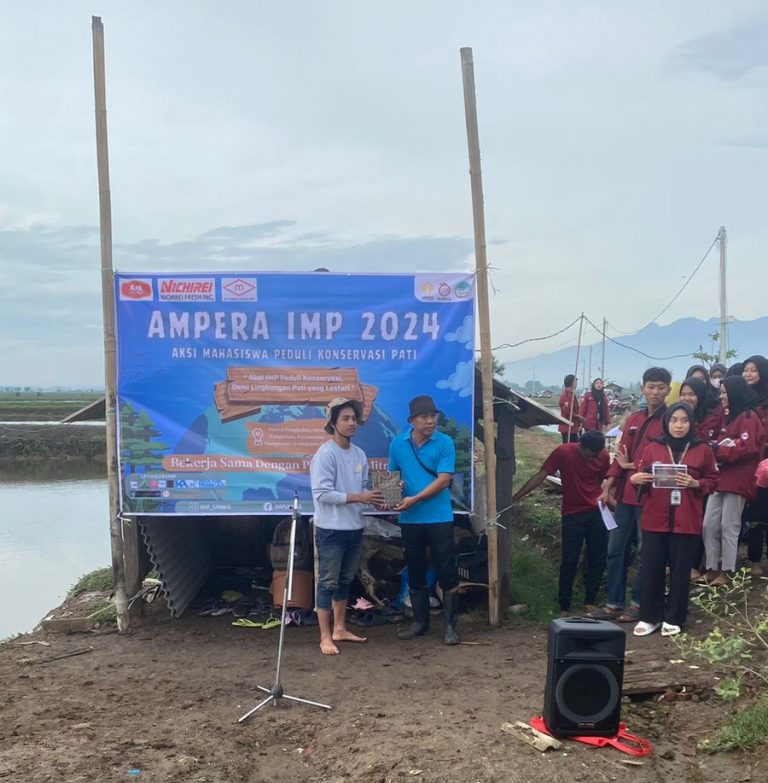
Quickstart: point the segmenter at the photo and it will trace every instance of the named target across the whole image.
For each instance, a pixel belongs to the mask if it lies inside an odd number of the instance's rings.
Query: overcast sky
[[[5,338],[0,360],[0,385],[99,385],[103,383],[96,168],[90,15],[101,15],[106,34],[108,111],[115,267],[125,271],[308,270],[322,264],[334,271],[464,270],[474,266],[471,209],[459,49],[470,45],[474,52],[492,283],[492,343],[512,343],[558,330],[584,311],[596,324],[604,315],[617,330],[632,331],[661,311],[707,250],[721,225],[729,231],[730,311],[739,320],[766,315],[768,136],[768,11],[764,2],[471,2],[130,2],[3,3],[0,36],[0,327]],[[660,321],[717,315],[717,247],[686,291]],[[504,362],[576,341],[574,329],[559,338],[497,353]]]

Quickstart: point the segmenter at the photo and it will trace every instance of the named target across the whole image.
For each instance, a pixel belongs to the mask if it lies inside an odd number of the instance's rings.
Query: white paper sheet
[[[606,505],[601,502],[597,503],[605,526],[608,531],[615,529],[617,526],[612,513],[610,509]]]

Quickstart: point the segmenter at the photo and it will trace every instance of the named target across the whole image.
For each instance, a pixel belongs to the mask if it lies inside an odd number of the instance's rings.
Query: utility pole
[[[720,287],[719,291],[720,305],[719,357],[720,363],[727,364],[728,342],[728,337],[727,333],[728,325],[726,281],[726,251],[727,239],[725,226],[721,226],[719,232],[720,264]]]
[[[606,332],[607,320],[604,316],[602,327],[602,345],[601,368],[601,376],[605,382],[606,381],[605,362],[606,336]]]
[[[471,48],[465,47],[460,50],[467,136],[474,229],[478,318],[481,354],[481,367],[486,478],[486,505],[489,582],[488,600],[490,625],[496,626],[501,623],[504,602],[503,585],[507,582],[509,566],[509,538],[503,529],[500,535],[497,515],[496,430],[494,410],[493,381],[490,324],[484,204],[474,70],[473,53]]]

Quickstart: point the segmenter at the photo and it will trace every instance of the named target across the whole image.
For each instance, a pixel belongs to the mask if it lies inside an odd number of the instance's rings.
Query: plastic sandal
[[[263,628],[263,623],[253,621],[247,618],[240,618],[232,622],[232,625],[236,627],[255,628]]]
[[[637,622],[639,618],[639,607],[633,605],[632,604],[619,612],[615,619],[618,623],[628,623]]]
[[[281,626],[281,622],[280,618],[275,617],[271,617],[265,621],[261,626],[265,630],[269,630]]]
[[[633,632],[635,636],[641,637],[649,635],[655,632],[660,627],[660,623],[650,623],[642,621],[639,621],[636,625]]]
[[[355,624],[359,626],[366,627],[385,625],[388,623],[387,619],[372,612],[367,612],[355,619]]]
[[[663,636],[672,636],[680,634],[682,630],[680,626],[664,622],[662,625],[661,634]]]

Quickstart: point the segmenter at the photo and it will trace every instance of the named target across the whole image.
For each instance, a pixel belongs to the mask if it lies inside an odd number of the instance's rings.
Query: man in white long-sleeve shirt
[[[321,636],[320,647],[323,654],[334,655],[339,653],[336,641],[365,642],[366,638],[355,635],[346,628],[346,612],[349,588],[359,564],[363,538],[363,504],[383,505],[384,497],[380,491],[370,491],[366,489],[368,481],[368,462],[365,453],[350,442],[362,416],[362,407],[358,401],[337,397],[326,406],[326,431],[333,437],[317,450],[310,463],[310,475],[314,504],[315,539],[318,558],[318,582],[316,592],[316,608]]]

